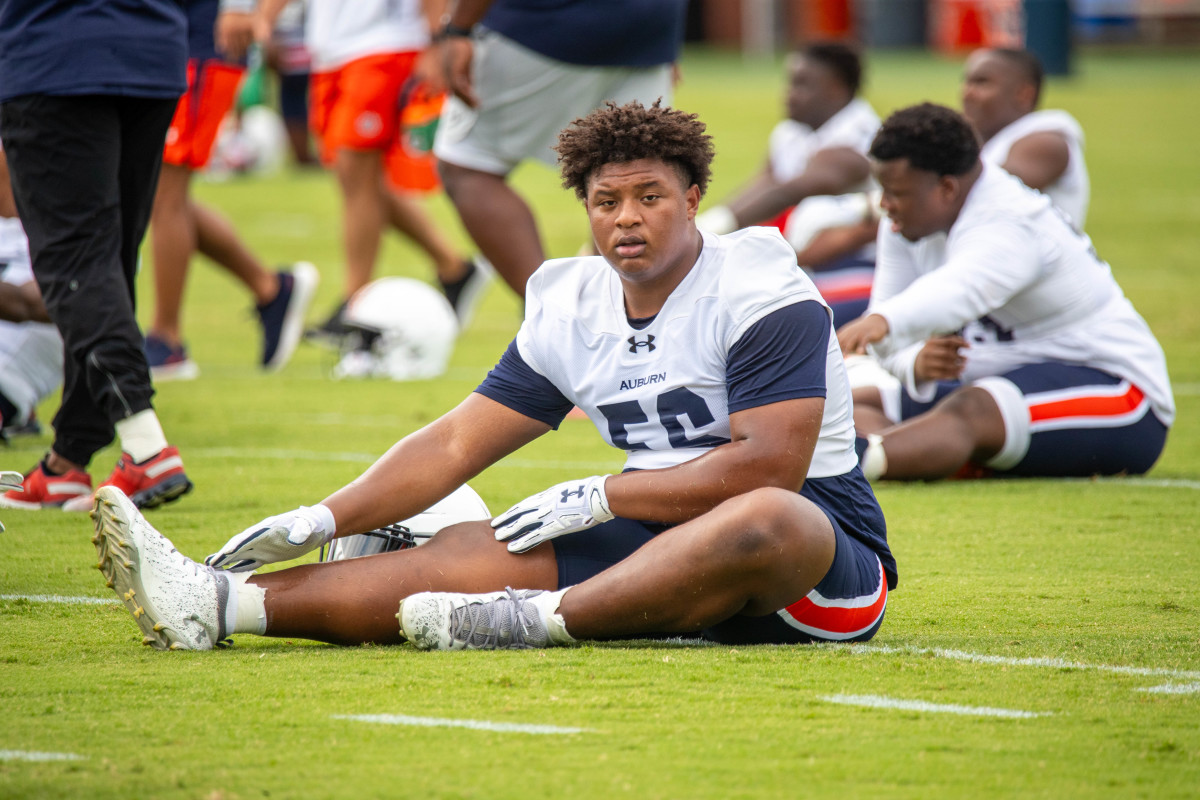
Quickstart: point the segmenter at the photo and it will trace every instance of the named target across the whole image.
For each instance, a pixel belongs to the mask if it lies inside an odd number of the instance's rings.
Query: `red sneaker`
[[[176,446],[167,446],[153,457],[141,463],[135,463],[128,453],[123,453],[114,470],[101,486],[115,486],[125,494],[140,508],[154,508],[164,503],[173,501],[192,490],[193,485],[184,472],[183,463]]]
[[[85,472],[78,470],[71,470],[62,475],[53,475],[46,472],[43,462],[39,462],[31,471],[24,476],[21,489],[13,489],[0,494],[0,507],[20,509],[37,509],[62,506],[68,501],[81,497],[89,499],[92,493],[92,478]]]

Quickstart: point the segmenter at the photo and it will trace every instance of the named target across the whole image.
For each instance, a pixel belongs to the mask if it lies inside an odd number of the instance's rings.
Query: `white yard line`
[[[1069,478],[1047,479],[1071,483],[1101,483],[1131,488],[1178,488],[1196,490],[1200,490],[1200,480],[1132,477],[1100,477],[1082,478]]]
[[[379,714],[381,715],[332,715],[336,719],[344,719],[379,724],[416,726],[425,727],[451,727],[498,732],[538,734],[572,734],[594,732],[587,729],[581,728],[482,721],[478,720],[432,718],[401,715]]]
[[[945,713],[968,716],[985,716],[1007,718],[1033,718],[1052,715],[1047,712],[1037,712],[989,707],[931,703],[917,700],[907,700],[876,695],[839,695],[821,696],[820,699],[837,704],[875,708],[938,713]]]
[[[34,603],[76,604],[87,605],[101,605],[116,604],[120,601],[116,598],[104,598],[85,596],[37,595],[1,594],[0,601],[19,601],[23,600]]]
[[[35,751],[5,750],[0,750],[0,761],[28,761],[37,762],[60,761],[71,761],[86,760],[87,757],[71,753],[39,752]]]
[[[1180,684],[1169,683],[1157,686],[1137,689],[1140,691],[1149,693],[1168,694],[1193,694],[1200,693],[1200,682],[1196,683]]]
[[[892,654],[929,655],[954,660],[1006,666],[1022,666],[1059,669],[1089,670],[1127,675],[1165,677],[1193,681],[1200,680],[1200,672],[1158,668],[1079,663],[1056,658],[1029,657],[1025,658],[1008,657],[939,648],[897,647],[882,645],[850,645],[852,652],[867,654]]]

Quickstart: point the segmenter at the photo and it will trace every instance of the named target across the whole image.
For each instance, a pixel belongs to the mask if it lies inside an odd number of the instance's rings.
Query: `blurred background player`
[[[178,99],[186,87],[187,23],[183,8],[172,0],[141,0],[125,3],[61,3],[50,0],[0,0],[0,135],[7,154],[14,198],[29,242],[33,271],[47,310],[64,341],[63,399],[54,420],[55,438],[48,455],[24,477],[21,501],[36,506],[69,506],[74,499],[90,505],[91,479],[86,470],[94,454],[118,437],[123,453],[104,484],[118,487],[142,508],[175,500],[193,488],[176,448],[168,444],[151,401],[154,393],[134,310],[138,248],[149,220],[167,130]],[[52,490],[47,482],[62,477],[69,485]]]
[[[869,298],[874,252],[869,241],[855,242],[848,252],[832,254],[808,248],[818,230],[859,222],[868,209],[863,194],[874,188],[866,153],[880,120],[866,100],[858,96],[862,81],[862,64],[858,51],[840,43],[815,43],[793,52],[787,62],[786,118],[777,124],[770,135],[766,163],[753,181],[725,203],[705,211],[698,220],[699,226],[722,234],[749,225],[772,224],[780,228],[798,252],[798,263],[814,272],[816,285],[835,311],[835,325],[840,325],[860,315]]]
[[[953,476],[965,467],[1021,476],[1080,476],[1147,472],[1161,454],[1175,411],[1163,350],[1085,237],[1046,197],[998,167],[980,161],[978,137],[964,118],[950,109],[928,103],[897,111],[883,124],[870,149],[887,219],[879,235],[875,285],[867,314],[837,331],[843,353],[863,353],[870,345],[899,382],[888,389],[855,389],[854,409],[864,471],[870,479],[933,479]]]
[[[41,432],[35,415],[37,404],[59,388],[62,380],[63,362],[62,340],[49,318],[34,279],[28,249],[28,241],[16,213],[4,153],[0,147],[0,439],[6,441],[13,436]]]
[[[350,3],[333,0],[308,0],[304,40],[311,59],[310,123],[319,141],[321,160],[335,171],[343,201],[343,240],[345,264],[342,300],[325,322],[310,333],[314,339],[340,344],[348,332],[342,321],[349,298],[372,280],[384,227],[390,225],[411,239],[433,259],[437,277],[460,320],[466,321],[490,275],[486,267],[463,257],[410,192],[429,188],[425,177],[409,175],[403,166],[389,170],[389,163],[404,156],[394,152],[402,147],[401,124],[402,105],[422,81],[438,81],[433,56],[425,53],[430,43],[430,18],[437,19],[444,4],[438,0],[360,0]],[[286,0],[263,0],[250,22],[254,39],[266,41]],[[250,39],[227,39],[228,52],[236,54]]]
[[[962,89],[962,110],[965,117],[979,133],[984,143],[981,152],[982,160],[999,166],[1019,178],[1028,186],[1043,192],[1083,230],[1090,197],[1090,184],[1083,153],[1084,138],[1081,126],[1067,111],[1055,109],[1037,110],[1041,98],[1043,75],[1041,63],[1034,54],[1026,50],[997,48],[977,50],[967,59]]]
[[[303,167],[320,165],[312,149],[309,128],[309,109],[308,98],[311,68],[311,59],[304,41],[306,0],[291,0],[282,10],[277,18],[269,39],[263,45],[264,62],[277,76],[279,110],[284,123],[293,163]]]
[[[193,199],[190,192],[194,174],[208,164],[220,126],[233,105],[245,71],[243,64],[223,60],[217,53],[214,40],[219,0],[187,0],[189,57],[187,69],[188,89],[178,103],[168,133],[151,219],[151,257],[155,280],[155,307],[145,338],[145,352],[154,380],[195,379],[200,370],[188,354],[182,335],[182,305],[191,255],[197,251],[238,279],[252,294],[262,332],[260,367],[274,372],[287,364],[303,332],[304,317],[320,277],[312,264],[298,263],[289,271],[273,271],[266,268],[239,237],[227,218]]]
[[[447,101],[434,145],[444,186],[473,242],[518,296],[524,298],[526,280],[546,258],[537,224],[528,204],[506,181],[519,163],[533,157],[553,166],[555,138],[564,127],[610,100],[622,104],[636,99],[648,104],[660,99],[669,104],[672,92],[672,64],[677,60],[683,36],[686,0],[564,0],[552,4],[510,0],[458,0],[450,3],[448,17],[438,33],[447,87],[454,94]]]

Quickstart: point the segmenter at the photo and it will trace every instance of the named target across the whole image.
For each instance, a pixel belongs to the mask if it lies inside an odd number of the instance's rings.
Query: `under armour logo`
[[[648,334],[645,341],[637,341],[636,336],[632,336],[627,340],[630,346],[628,351],[636,354],[639,348],[643,347],[647,348],[648,352],[653,352],[656,348],[653,343],[655,336]]]
[[[581,499],[584,497],[584,487],[580,486],[577,490],[564,489],[561,493],[561,502],[566,503],[571,495]]]

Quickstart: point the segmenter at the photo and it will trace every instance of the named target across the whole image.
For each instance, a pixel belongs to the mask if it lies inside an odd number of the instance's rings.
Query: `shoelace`
[[[484,637],[483,644],[494,648],[501,645],[499,637],[502,627],[497,621],[503,614],[509,614],[511,640],[502,646],[511,649],[531,649],[525,642],[525,631],[530,619],[523,609],[524,600],[510,587],[506,587],[507,597],[483,602],[470,603],[455,611],[451,621],[451,638],[479,645],[473,638],[477,634]],[[485,609],[490,607],[494,611],[489,620]],[[482,625],[489,621],[493,624],[489,629]]]

